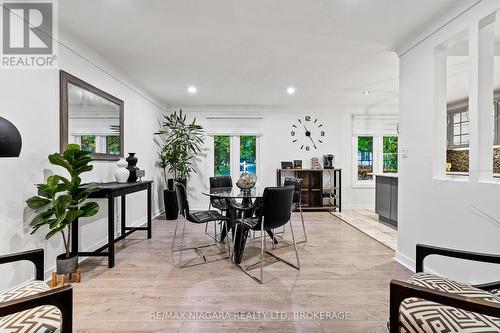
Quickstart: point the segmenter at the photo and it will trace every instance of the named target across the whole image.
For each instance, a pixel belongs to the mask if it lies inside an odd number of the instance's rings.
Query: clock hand
[[[313,144],[313,146],[316,150],[317,148],[314,141],[310,135],[309,137],[312,142]]]

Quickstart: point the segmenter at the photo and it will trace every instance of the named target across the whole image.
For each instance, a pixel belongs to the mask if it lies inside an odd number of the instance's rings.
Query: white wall
[[[52,271],[55,264],[55,256],[63,252],[63,246],[61,238],[57,236],[47,242],[43,228],[36,235],[30,235],[29,219],[32,214],[25,204],[25,200],[36,193],[35,183],[41,182],[52,173],[66,172],[49,164],[46,156],[59,150],[59,74],[57,70],[1,70],[0,75],[0,114],[18,127],[23,139],[23,145],[20,158],[11,159],[0,159],[0,223],[1,227],[0,240],[0,254],[44,247],[46,273]],[[151,134],[156,130],[161,109],[125,85],[67,49],[61,47],[59,51],[59,62],[60,68],[123,100],[125,104],[124,143],[126,152],[136,152],[139,160],[138,166],[146,171],[147,178],[155,181],[153,189],[153,213],[159,213],[160,178],[155,168],[156,150]],[[99,199],[100,211],[95,218],[81,220],[80,243],[80,250],[92,250],[104,244],[107,238],[107,202]],[[25,263],[0,266],[0,289],[19,283],[33,277],[32,265]],[[145,222],[146,212],[146,195],[145,192],[127,196],[127,218],[129,226]],[[94,162],[94,171],[84,176],[82,181],[113,181],[114,162]],[[64,42],[111,73],[117,78],[121,76],[111,66],[81,45],[73,42],[68,38],[60,37]],[[117,202],[116,218],[119,222],[120,207]],[[133,237],[144,237],[139,232]]]
[[[249,120],[249,126],[262,135],[260,139],[261,159],[261,172],[258,176],[260,186],[276,186],[276,169],[280,167],[280,161],[292,161],[296,159],[303,159],[303,168],[309,168],[311,157],[319,157],[321,164],[323,154],[335,154],[335,168],[342,168],[342,200],[343,208],[369,208],[374,209],[374,189],[352,188],[352,154],[351,115],[371,113],[377,114],[386,113],[396,114],[398,109],[390,108],[383,108],[365,109],[361,108],[303,109],[284,109],[268,107],[246,108],[239,107],[231,108],[199,107],[195,108],[183,108],[190,118],[195,117],[207,132],[249,130],[236,125],[240,120],[231,122],[226,120],[228,124],[226,128],[220,125],[221,121],[217,121],[217,127],[212,126],[215,120],[207,120],[206,115],[228,113],[248,115],[262,115],[262,120]],[[299,146],[291,140],[292,123],[296,123],[298,117],[303,119],[306,114],[323,122],[326,135],[324,143],[318,146],[318,150],[301,151]],[[200,194],[207,186],[207,171],[214,167],[207,164],[206,150],[198,159],[197,166],[198,171],[188,183],[190,195],[190,204],[197,209],[205,209],[208,205],[208,199]]]
[[[395,258],[414,269],[415,245],[421,243],[453,248],[500,254],[500,185],[492,181],[488,182],[479,179],[478,155],[471,154],[471,175],[469,179],[449,179],[441,175],[433,167],[444,171],[444,164],[436,164],[437,157],[436,150],[444,152],[445,140],[437,140],[443,136],[444,127],[435,131],[436,121],[445,118],[444,113],[439,117],[435,117],[435,98],[441,89],[434,84],[434,48],[448,39],[467,28],[471,30],[472,60],[477,59],[477,34],[479,21],[500,7],[500,0],[485,0],[400,57],[400,148],[408,149],[408,158],[400,158],[399,181],[399,214],[398,251]],[[426,262],[429,269],[452,278],[475,283],[498,279],[500,268],[487,264],[478,264],[461,261],[433,258]],[[476,122],[477,98],[478,87],[477,80],[479,67],[475,61],[470,74],[471,92],[471,150],[477,151],[478,136],[481,132]]]

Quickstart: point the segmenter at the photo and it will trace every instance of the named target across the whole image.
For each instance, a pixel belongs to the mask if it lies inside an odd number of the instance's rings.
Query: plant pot
[[[164,199],[165,211],[166,219],[169,220],[177,220],[179,211],[178,206],[177,195],[175,190],[171,191],[172,190],[164,190],[163,193]]]
[[[167,189],[171,191],[175,191],[174,184],[174,180],[173,178],[169,178],[167,181]]]
[[[58,255],[56,259],[56,271],[58,275],[65,274],[75,273],[78,267],[78,255],[76,254],[71,253],[69,257],[70,258],[67,258],[65,252],[64,254]]]
[[[184,185],[184,186],[186,189],[187,191],[187,179],[184,178],[184,179],[179,178],[175,180],[175,182],[180,184]]]

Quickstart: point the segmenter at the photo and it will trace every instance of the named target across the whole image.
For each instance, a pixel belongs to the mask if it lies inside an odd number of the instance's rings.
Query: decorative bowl
[[[256,183],[257,179],[256,175],[254,174],[246,173],[242,173],[240,177],[236,183],[236,186],[241,189],[244,190],[250,189],[254,187]]]

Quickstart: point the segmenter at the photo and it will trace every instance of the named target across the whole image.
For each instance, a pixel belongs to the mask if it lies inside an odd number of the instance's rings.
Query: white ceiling
[[[110,62],[140,88],[165,105],[185,106],[193,105],[269,106],[286,107],[397,106],[398,82],[398,58],[393,51],[425,31],[441,18],[472,2],[468,0],[240,0],[95,0],[91,1],[65,0],[59,2],[60,29],[78,39]],[[189,85],[198,86],[198,93],[192,96],[186,92]],[[286,94],[287,86],[296,86],[297,92],[292,97]],[[370,95],[363,95],[364,90],[373,91]]]

